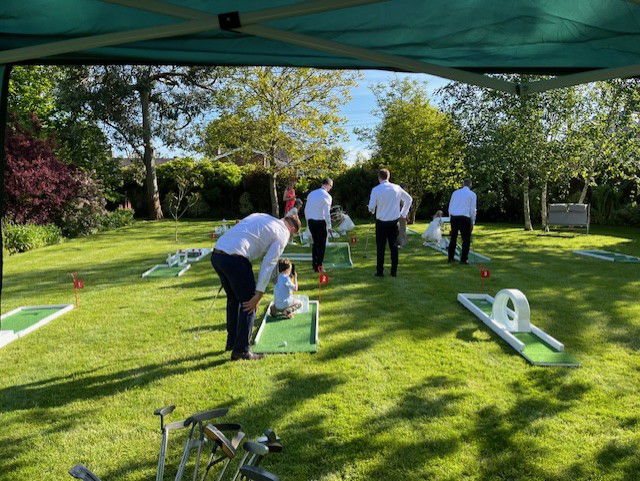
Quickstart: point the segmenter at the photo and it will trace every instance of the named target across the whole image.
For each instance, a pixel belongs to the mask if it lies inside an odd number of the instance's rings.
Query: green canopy
[[[291,0],[61,0],[6,0],[0,4],[0,64],[39,62],[66,63],[150,63],[221,65],[280,65],[331,68],[378,68],[428,73],[516,93],[556,87],[605,78],[636,75],[640,67],[640,5],[630,0],[388,0],[320,0],[303,2]],[[478,74],[488,72],[532,72],[548,74],[575,74],[562,77],[561,81],[520,87]]]

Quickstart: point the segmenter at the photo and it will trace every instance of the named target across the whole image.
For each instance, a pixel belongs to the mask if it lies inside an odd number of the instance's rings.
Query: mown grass
[[[78,271],[86,283],[78,308],[0,351],[0,480],[66,480],[68,467],[83,461],[106,481],[154,479],[159,437],[153,409],[172,402],[178,405],[173,420],[209,407],[230,406],[229,421],[241,421],[250,437],[271,426],[282,436],[285,452],[265,460],[265,466],[285,480],[522,480],[640,480],[640,358],[640,322],[638,265],[603,262],[570,254],[575,248],[603,248],[640,256],[640,230],[597,227],[592,235],[528,233],[515,226],[478,226],[472,248],[492,258],[489,292],[512,286],[523,290],[530,300],[533,322],[560,340],[582,363],[581,369],[533,368],[456,302],[457,292],[478,292],[480,280],[476,266],[447,266],[445,256],[423,247],[417,235],[402,252],[399,278],[373,278],[375,251],[371,225],[359,225],[353,253],[354,268],[330,271],[330,284],[323,289],[320,322],[320,348],[317,354],[272,355],[260,362],[230,362],[225,352],[224,297],[207,313],[207,307],[219,284],[207,260],[196,264],[183,277],[167,280],[142,280],[139,275],[175,248],[172,222],[140,223],[126,228],[7,258],[1,312],[23,305],[72,302],[70,271]],[[182,222],[180,247],[209,246],[210,222]],[[299,266],[302,291],[316,298],[317,280],[308,266]],[[177,462],[175,445],[169,465]]]

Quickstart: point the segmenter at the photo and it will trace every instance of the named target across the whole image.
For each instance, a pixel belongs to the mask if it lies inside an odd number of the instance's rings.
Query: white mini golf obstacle
[[[186,262],[190,263],[197,262],[203,259],[212,252],[213,249],[209,248],[189,248],[180,250],[176,253],[181,255],[186,256]]]
[[[595,258],[601,260],[612,262],[633,263],[640,263],[640,258],[633,256],[610,251],[602,250],[574,250],[573,253],[578,255]]]
[[[28,334],[52,321],[54,319],[61,316],[75,307],[71,304],[62,304],[60,305],[22,306],[17,308],[0,316],[0,322],[2,330],[0,330],[0,348]]]
[[[159,264],[146,271],[142,275],[143,278],[164,278],[182,276],[190,267],[188,255],[186,251],[180,251],[168,255],[165,264]]]
[[[530,322],[530,308],[527,298],[519,289],[503,289],[497,293],[495,299],[487,294],[476,294],[462,293],[458,294],[457,299],[461,303],[493,331],[504,340],[531,364],[541,366],[555,366],[576,367],[580,365],[575,359],[565,352],[563,344]],[[513,304],[513,309],[509,308],[509,303]]]

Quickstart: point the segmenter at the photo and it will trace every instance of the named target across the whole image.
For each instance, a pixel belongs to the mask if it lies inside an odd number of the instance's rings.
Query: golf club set
[[[229,408],[220,408],[196,413],[186,419],[165,424],[165,417],[174,411],[175,404],[154,410],[155,415],[159,416],[161,439],[157,470],[156,481],[164,481],[165,459],[171,433],[181,430],[189,431],[175,477],[175,481],[182,481],[189,466],[193,472],[192,481],[204,481],[217,470],[216,481],[228,480],[233,481],[280,481],[277,476],[258,466],[267,454],[281,452],[283,448],[279,438],[273,430],[267,429],[263,435],[252,441],[244,441],[245,435],[240,424],[232,423],[220,423],[216,420],[228,414]],[[69,469],[69,474],[74,478],[84,481],[100,481],[102,480],[81,463]],[[239,458],[235,472],[229,469],[232,462]],[[233,474],[225,478],[228,472]]]

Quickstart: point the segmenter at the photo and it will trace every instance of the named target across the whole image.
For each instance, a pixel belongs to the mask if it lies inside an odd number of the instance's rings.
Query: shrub
[[[124,226],[131,225],[134,221],[134,213],[133,209],[120,208],[112,212],[107,212],[103,217],[101,221],[101,230],[111,230],[119,228]]]
[[[609,222],[613,225],[640,226],[640,206],[636,205],[629,205],[622,208],[613,211],[610,218]]]
[[[92,234],[100,230],[104,217],[107,213],[105,208],[106,202],[102,191],[100,185],[81,169],[77,169],[74,173],[73,180],[77,186],[76,194],[73,199],[66,202],[58,219],[57,224],[61,227],[63,235],[67,237],[74,237]]]
[[[40,247],[59,243],[62,239],[62,233],[59,227],[52,224],[39,225],[33,224],[17,224],[10,222],[3,222],[2,229],[3,247],[11,254],[23,252]]]
[[[53,152],[53,145],[50,140],[36,137],[41,128],[34,117],[30,130],[16,122],[11,123],[7,128],[5,185],[6,193],[6,212],[17,222],[21,224],[31,223],[44,224],[54,222],[59,215],[64,205],[76,196],[77,186],[73,173],[74,169],[57,159]]]

